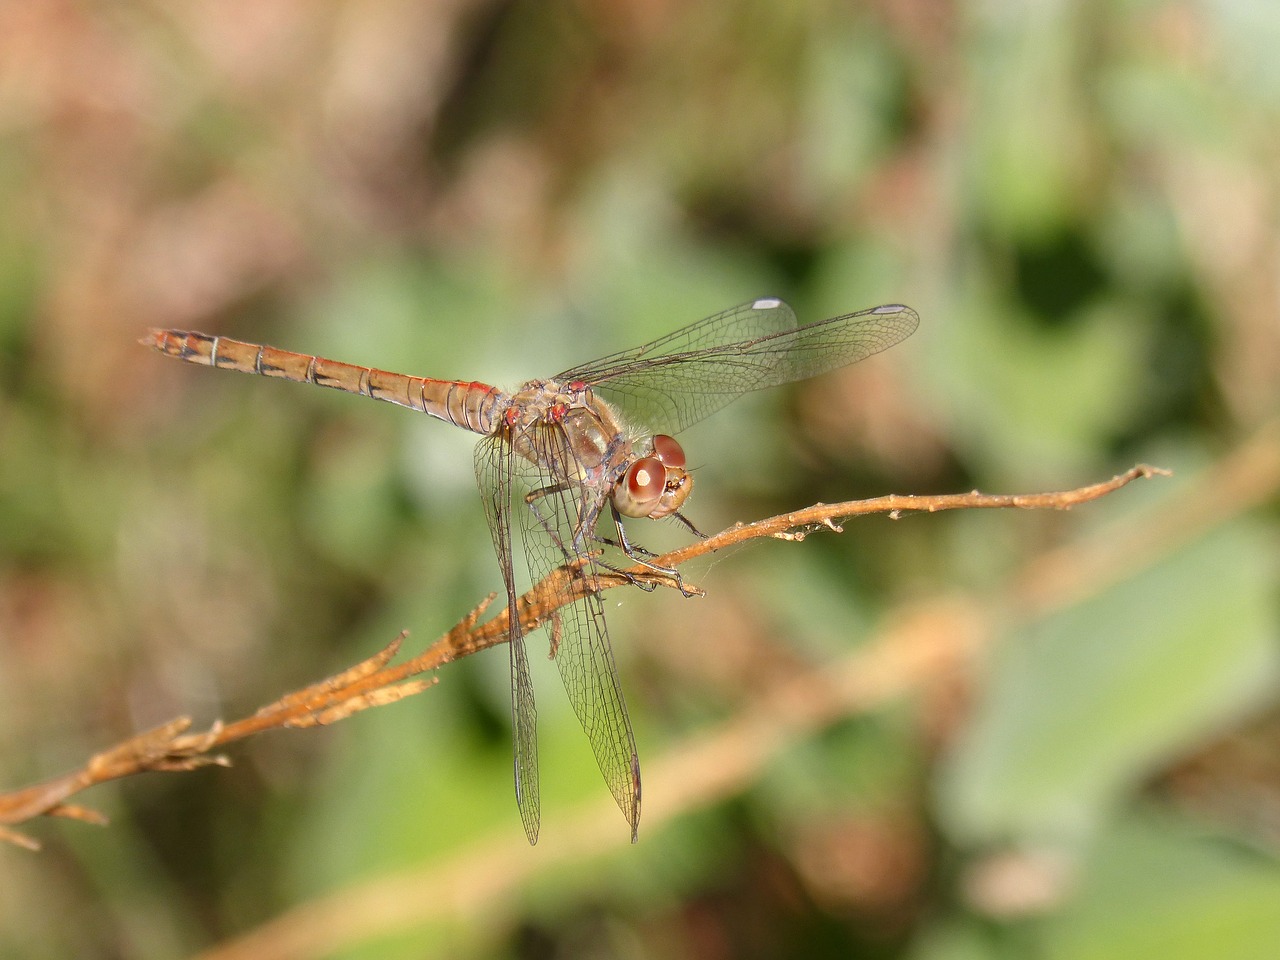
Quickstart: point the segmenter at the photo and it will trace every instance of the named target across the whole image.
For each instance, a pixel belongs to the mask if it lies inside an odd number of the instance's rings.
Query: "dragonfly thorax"
[[[660,519],[677,511],[691,493],[693,479],[685,470],[685,455],[679,443],[672,437],[660,434],[634,443],[616,411],[581,381],[534,380],[523,385],[512,397],[500,420],[513,449],[527,460],[545,468],[561,480],[596,491],[596,496],[610,500],[621,516]]]
[[[567,384],[548,380],[535,380],[525,384],[512,396],[500,422],[507,439],[519,455],[553,474],[556,478],[574,484],[609,490],[633,457],[631,440],[613,409],[582,383]]]
[[[581,383],[566,384],[551,380],[533,380],[525,383],[509,397],[502,418],[504,426],[514,431],[527,430],[537,425],[560,423],[573,410],[591,407],[599,404],[612,416],[606,405],[594,400],[591,390]]]

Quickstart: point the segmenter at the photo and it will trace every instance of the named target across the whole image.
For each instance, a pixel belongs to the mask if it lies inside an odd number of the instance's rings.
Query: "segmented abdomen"
[[[141,341],[164,354],[192,363],[303,383],[309,383],[392,403],[413,409],[480,434],[492,434],[507,396],[489,384],[415,377],[202,333],[172,330],[153,330]]]

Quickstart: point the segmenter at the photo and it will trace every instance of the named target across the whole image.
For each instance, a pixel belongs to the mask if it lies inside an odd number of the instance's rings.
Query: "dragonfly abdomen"
[[[480,382],[451,381],[405,375],[203,333],[173,330],[152,330],[141,342],[164,354],[191,363],[302,383],[309,383],[404,406],[478,433],[489,434],[495,429],[496,413],[506,396],[496,388]]]

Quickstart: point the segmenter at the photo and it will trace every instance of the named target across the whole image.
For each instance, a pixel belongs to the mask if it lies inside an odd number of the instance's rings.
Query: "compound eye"
[[[653,455],[668,467],[684,467],[686,463],[685,454],[681,445],[672,436],[657,434],[652,437]]]
[[[644,457],[632,463],[615,489],[614,505],[623,516],[639,518],[648,516],[657,506],[665,490],[666,470],[661,460],[656,457]]]

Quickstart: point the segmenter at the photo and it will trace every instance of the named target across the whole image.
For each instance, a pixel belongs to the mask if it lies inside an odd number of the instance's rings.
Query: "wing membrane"
[[[906,305],[884,305],[796,327],[795,313],[778,299],[757,299],[706,318],[642,346],[617,353],[559,374],[557,380],[580,380],[594,386],[602,396],[622,409],[627,417],[655,432],[676,433],[711,414],[747,392],[769,388],[820,374],[871,356],[907,338],[918,326],[918,315]]]
[[[518,807],[529,842],[536,845],[540,824],[539,766],[536,729],[537,715],[524,638],[518,617],[516,588],[512,563],[511,518],[513,469],[517,458],[509,443],[496,435],[484,439],[476,446],[475,467],[486,516],[503,577],[507,598],[509,621],[508,643],[511,674],[515,789]]]
[[[558,667],[568,698],[590,742],[601,773],[630,826],[635,841],[640,813],[640,786],[638,754],[609,637],[602,599],[592,593],[558,611],[558,620],[553,622],[551,654]],[[529,491],[527,509],[517,502],[516,508],[532,581],[536,584],[563,563],[582,555],[581,576],[591,579],[599,569],[594,555],[588,554],[600,496],[563,476],[549,477],[546,471],[521,458],[515,462],[516,489]],[[529,437],[536,460],[546,464],[571,463],[572,453],[562,425],[541,423],[533,428]]]

